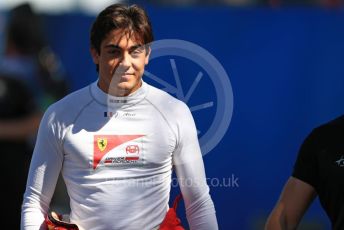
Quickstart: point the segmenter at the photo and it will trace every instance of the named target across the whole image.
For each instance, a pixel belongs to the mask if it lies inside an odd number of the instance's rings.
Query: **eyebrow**
[[[109,44],[104,47],[105,48],[110,48],[119,49],[123,49],[117,45],[111,44]],[[129,50],[134,50],[138,48],[143,47],[143,45],[142,45],[136,44],[138,45],[134,45],[130,47],[129,46]]]

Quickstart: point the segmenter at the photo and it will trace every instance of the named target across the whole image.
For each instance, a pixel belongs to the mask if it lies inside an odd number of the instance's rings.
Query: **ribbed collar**
[[[126,108],[138,103],[145,98],[148,92],[148,85],[143,80],[141,87],[130,95],[123,97],[119,97],[113,96],[104,92],[100,89],[98,85],[98,80],[90,85],[90,92],[93,98],[99,103],[105,106],[112,108]]]

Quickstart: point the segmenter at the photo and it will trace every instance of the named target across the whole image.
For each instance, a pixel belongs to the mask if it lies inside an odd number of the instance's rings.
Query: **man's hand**
[[[73,224],[63,220],[62,215],[60,215],[55,212],[50,212],[47,216],[45,221],[47,226],[49,230],[78,230],[78,226],[75,224]]]

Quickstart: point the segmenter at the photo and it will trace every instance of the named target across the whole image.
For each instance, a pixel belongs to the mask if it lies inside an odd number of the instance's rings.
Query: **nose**
[[[122,58],[120,62],[120,65],[123,67],[129,67],[130,65],[130,54],[126,52],[124,52],[122,56]]]

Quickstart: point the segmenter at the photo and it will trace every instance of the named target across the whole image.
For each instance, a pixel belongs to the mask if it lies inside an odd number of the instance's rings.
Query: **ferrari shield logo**
[[[99,147],[100,151],[104,151],[107,145],[107,139],[105,138],[98,138],[97,141],[98,149]]]

